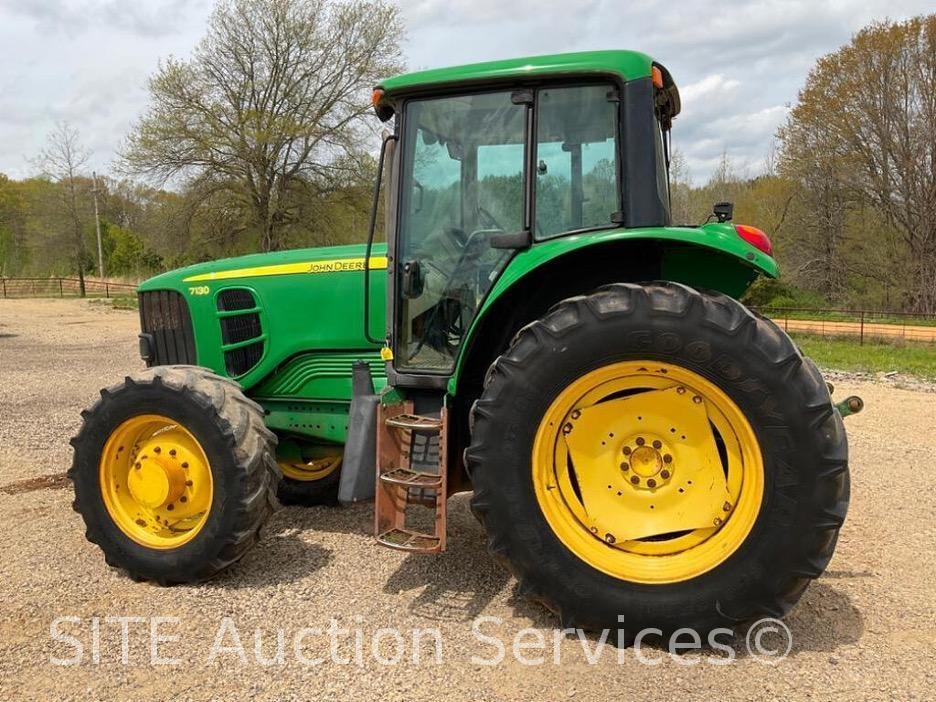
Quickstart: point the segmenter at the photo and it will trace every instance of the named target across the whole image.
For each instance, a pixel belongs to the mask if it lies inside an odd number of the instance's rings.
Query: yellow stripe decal
[[[185,278],[183,282],[198,282],[269,276],[303,274],[311,274],[350,271],[364,271],[365,257],[355,258],[319,260],[239,269],[201,274]],[[388,262],[386,256],[375,256],[370,259],[369,269],[374,270],[387,268]]]

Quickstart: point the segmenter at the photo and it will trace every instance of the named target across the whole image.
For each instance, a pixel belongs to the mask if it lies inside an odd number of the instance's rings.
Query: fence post
[[[863,345],[864,334],[864,330],[865,312],[863,309],[860,316],[860,345]]]
[[[60,295],[60,299],[64,297],[63,280],[62,278],[59,278]]]
[[[5,278],[2,279],[3,297],[5,298],[7,297],[6,280]]]
[[[109,283],[105,282],[105,295],[108,300],[109,298]]]

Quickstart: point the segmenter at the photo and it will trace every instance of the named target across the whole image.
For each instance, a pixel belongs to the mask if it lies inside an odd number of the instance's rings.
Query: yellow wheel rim
[[[599,571],[628,582],[663,584],[690,580],[718,566],[742,545],[756,522],[763,496],[764,473],[761,449],[750,424],[736,404],[715,384],[690,370],[663,362],[629,361],[611,364],[581,376],[559,393],[542,419],[533,445],[532,468],[535,493],[545,518],[560,541],[578,557]]]
[[[99,468],[100,489],[105,506],[113,521],[123,533],[138,544],[155,549],[174,549],[191,541],[204,526],[212,505],[213,481],[209,462],[200,444],[188,430],[174,420],[160,415],[141,415],[125,421],[112,432],[105,445]]]
[[[305,462],[287,461],[279,461],[279,466],[285,477],[302,482],[310,482],[324,479],[336,471],[341,466],[342,456],[330,456]]]

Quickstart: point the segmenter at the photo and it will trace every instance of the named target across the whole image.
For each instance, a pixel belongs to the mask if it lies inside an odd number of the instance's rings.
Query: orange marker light
[[[652,68],[652,79],[653,85],[657,88],[662,89],[664,85],[663,80],[662,72],[659,67],[654,65]]]
[[[372,106],[377,107],[384,95],[384,90],[379,88],[373,89],[372,98]]]

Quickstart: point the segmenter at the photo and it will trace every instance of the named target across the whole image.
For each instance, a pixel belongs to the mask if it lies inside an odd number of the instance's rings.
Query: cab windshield
[[[612,214],[620,209],[617,152],[617,104],[609,84],[540,89],[526,97],[511,90],[409,101],[404,116],[397,289],[400,299],[396,361],[399,368],[444,373],[452,370],[459,346],[477,310],[514,251],[493,246],[504,236],[529,230],[539,240],[578,230],[612,226]],[[535,138],[528,138],[529,112],[535,104],[537,112]],[[528,148],[535,149],[535,174],[528,173]],[[533,188],[532,199],[525,196]]]

